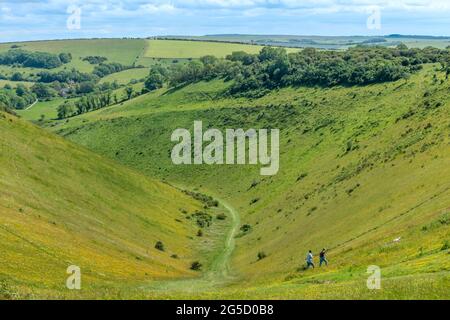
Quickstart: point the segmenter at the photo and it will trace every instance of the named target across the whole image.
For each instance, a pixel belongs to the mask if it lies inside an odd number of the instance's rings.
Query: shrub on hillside
[[[257,256],[258,260],[261,260],[267,257],[266,253],[263,251],[259,251],[261,252],[258,252]]]
[[[164,245],[161,241],[157,241],[155,245],[155,249],[156,249],[160,251],[165,251],[165,249]]]
[[[197,271],[201,270],[202,266],[203,265],[199,262],[197,261],[193,261],[195,262],[192,262],[190,269],[196,271]]]

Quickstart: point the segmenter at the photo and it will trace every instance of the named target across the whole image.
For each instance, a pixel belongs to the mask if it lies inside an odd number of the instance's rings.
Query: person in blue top
[[[306,258],[307,268],[312,267],[314,269],[315,267],[313,259],[313,255],[311,250],[309,250],[309,251]]]

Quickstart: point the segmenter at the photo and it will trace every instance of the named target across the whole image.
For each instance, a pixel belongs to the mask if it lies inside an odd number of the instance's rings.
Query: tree
[[[60,53],[59,56],[60,61],[64,64],[69,63],[72,59],[72,57],[71,53]]]
[[[56,91],[48,85],[41,83],[35,83],[31,89],[32,92],[35,93],[38,98],[50,98],[56,96]]]
[[[74,104],[66,101],[61,105],[58,107],[57,112],[58,119],[64,119],[70,117],[76,113],[76,108]]]
[[[156,90],[163,87],[164,82],[164,78],[163,77],[160,73],[156,72],[152,72],[147,78],[145,82],[145,88],[150,91]]]
[[[125,90],[125,93],[127,97],[127,100],[130,100],[134,91],[135,90],[131,87],[127,87]]]
[[[165,251],[164,245],[161,241],[157,241],[155,245],[155,248],[160,251]]]
[[[20,81],[24,80],[23,77],[23,75],[19,72],[15,72],[11,77],[11,81]]]

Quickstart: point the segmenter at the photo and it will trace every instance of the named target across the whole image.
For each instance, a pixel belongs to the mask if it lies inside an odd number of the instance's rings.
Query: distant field
[[[16,81],[4,80],[0,80],[0,88],[2,88],[7,84],[14,88],[18,86],[17,85],[21,84],[28,88],[32,86],[33,86],[34,83],[33,82],[21,81]]]
[[[43,114],[45,117],[45,119],[55,119],[57,116],[57,110],[58,106],[62,104],[66,99],[62,98],[56,98],[49,101],[40,101],[33,106],[27,110],[18,110],[17,113],[22,117],[27,120],[38,120]]]
[[[36,121],[40,119],[43,114],[46,120],[57,119],[57,110],[60,105],[65,101],[77,101],[78,98],[67,99],[60,97],[58,97],[48,101],[40,101],[34,105],[29,109],[16,111],[18,115],[27,120]],[[112,91],[112,95],[117,95],[119,101],[126,98],[125,87],[123,87]],[[141,82],[129,86],[133,88],[134,92],[140,92],[145,85]]]
[[[239,42],[245,44],[250,43],[256,45],[263,45],[282,46],[303,48],[306,47],[312,47],[321,49],[338,50],[346,49],[359,44],[389,46],[396,46],[401,43],[404,43],[410,47],[423,48],[428,46],[432,46],[438,48],[443,49],[450,45],[450,38],[419,36],[314,36],[292,35],[209,35],[205,36],[198,36],[172,37],[175,39],[190,39],[199,41],[203,40],[208,41]]]
[[[89,72],[93,70],[94,66],[80,59],[87,56],[95,56],[95,55],[107,57],[109,62],[117,62],[126,65],[131,65],[136,61],[138,57],[144,50],[146,44],[144,39],[96,39],[92,40],[62,40],[25,42],[0,44],[0,52],[9,50],[13,44],[20,46],[21,49],[32,51],[37,51],[55,53],[67,52],[72,54],[73,58],[71,62],[53,70],[60,70],[66,68],[75,68],[80,71]]]
[[[262,48],[262,46],[249,45],[245,44],[221,43],[194,41],[163,40],[162,40],[149,40],[149,44],[143,57],[152,58],[199,58],[206,55],[212,55],[223,58],[227,55],[235,51],[243,51],[254,54],[258,53]]]
[[[139,80],[145,78],[148,74],[150,69],[146,68],[135,68],[133,69],[126,70],[117,73],[111,74],[101,79],[100,83],[108,82],[112,83],[116,80],[118,84],[128,84],[132,79]]]

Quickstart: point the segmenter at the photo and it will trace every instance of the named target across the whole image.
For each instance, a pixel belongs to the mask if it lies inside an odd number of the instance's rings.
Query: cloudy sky
[[[141,37],[156,35],[193,35],[243,33],[248,34],[344,35],[374,35],[398,33],[405,34],[450,35],[450,0],[284,0],[100,0],[0,0],[0,42],[22,40],[92,37],[120,37],[124,36]]]

